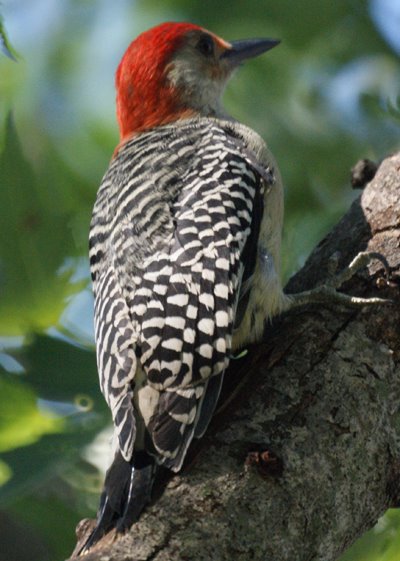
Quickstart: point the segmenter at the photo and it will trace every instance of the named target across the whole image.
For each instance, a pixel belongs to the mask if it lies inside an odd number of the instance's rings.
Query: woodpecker
[[[214,412],[224,375],[232,355],[245,345],[261,339],[266,321],[297,303],[295,297],[283,294],[280,276],[280,252],[283,215],[283,187],[278,167],[266,144],[256,132],[225,114],[220,99],[227,82],[241,62],[266,52],[280,43],[274,39],[253,39],[228,42],[201,27],[187,23],[164,23],[139,35],[126,50],[116,72],[117,110],[121,138],[98,192],[90,228],[90,262],[95,300],[95,332],[100,386],[112,414],[115,430],[115,457],[107,473],[96,527],[84,549],[88,548],[113,526],[122,531],[136,521],[150,499],[152,483],[158,465],[179,472],[192,439],[202,437]],[[308,299],[309,293],[297,296],[301,305]]]

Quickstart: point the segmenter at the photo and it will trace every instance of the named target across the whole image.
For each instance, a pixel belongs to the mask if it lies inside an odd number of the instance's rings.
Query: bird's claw
[[[378,305],[391,304],[391,300],[377,297],[365,298],[348,295],[337,291],[345,282],[349,280],[361,269],[367,266],[373,260],[377,260],[384,266],[386,285],[390,277],[390,268],[386,258],[381,254],[377,252],[359,252],[349,265],[341,271],[330,276],[325,283],[310,290],[291,295],[289,294],[288,305],[285,311],[293,308],[306,305],[319,303],[324,304],[334,303],[344,305],[348,307],[358,307]],[[330,268],[332,271],[333,265],[338,261],[336,256],[334,262]]]

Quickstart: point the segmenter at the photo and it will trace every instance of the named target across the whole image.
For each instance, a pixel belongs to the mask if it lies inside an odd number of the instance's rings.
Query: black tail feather
[[[155,473],[155,463],[152,457],[145,452],[140,452],[135,454],[128,488],[125,503],[124,510],[116,525],[117,531],[123,531],[129,528],[132,524],[138,520],[142,511],[151,499],[151,494]]]
[[[79,551],[77,555],[79,556],[87,551],[104,536],[107,532],[111,530],[113,526],[113,521],[115,517],[115,512],[110,505],[109,501],[104,491],[101,496],[100,507],[98,513],[96,526],[92,532],[87,540]]]
[[[133,460],[127,462],[119,451],[117,451],[113,461],[106,474],[104,485],[104,494],[108,499],[110,506],[115,513],[115,517],[120,517],[123,512],[131,477],[132,470],[134,469]]]
[[[132,524],[138,520],[142,511],[150,501],[155,472],[155,463],[152,457],[143,451],[135,453],[133,459],[127,462],[118,451],[106,475],[103,493],[101,497],[96,526],[78,554],[79,556],[87,551],[107,533],[114,528],[121,532],[129,529]]]

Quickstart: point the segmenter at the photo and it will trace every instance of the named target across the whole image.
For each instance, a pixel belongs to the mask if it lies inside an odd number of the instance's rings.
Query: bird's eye
[[[208,56],[212,56],[214,53],[214,42],[212,38],[208,35],[204,34],[200,38],[196,46],[196,47],[203,55]]]

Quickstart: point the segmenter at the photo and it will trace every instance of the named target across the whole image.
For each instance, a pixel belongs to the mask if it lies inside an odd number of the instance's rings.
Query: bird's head
[[[215,116],[220,115],[220,98],[228,79],[236,67],[244,60],[258,55],[277,45],[280,41],[268,39],[257,39],[229,42],[194,24],[182,23],[164,23],[141,34],[130,44],[118,67],[116,75],[117,103],[117,114],[122,141],[141,131],[180,119],[198,115]]]

